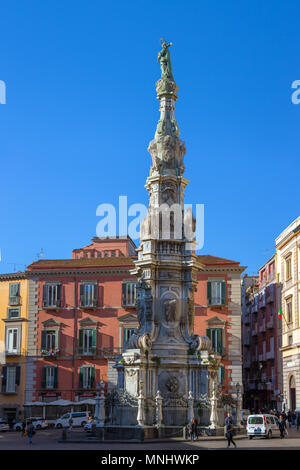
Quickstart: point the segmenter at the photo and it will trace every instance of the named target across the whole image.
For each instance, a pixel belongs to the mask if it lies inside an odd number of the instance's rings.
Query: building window
[[[288,344],[289,346],[292,345],[293,341],[293,337],[294,336],[290,335],[288,337]]]
[[[292,315],[292,298],[289,298],[286,302],[286,311],[287,323],[292,323],[293,318]]]
[[[2,387],[1,389],[2,393],[16,393],[17,391],[17,387],[20,383],[20,366],[3,366],[2,369]]]
[[[20,309],[18,308],[8,308],[8,313],[7,317],[10,319],[16,318],[20,317]]]
[[[97,257],[100,258],[101,258],[101,252],[97,252]]]
[[[223,341],[223,328],[208,328],[207,331],[207,335],[208,337],[211,341],[212,348],[214,352],[218,353],[220,355],[224,354]]]
[[[9,305],[19,305],[20,303],[20,283],[13,283],[9,284]]]
[[[224,281],[208,281],[207,284],[207,295],[208,305],[225,305],[226,301],[226,282]]]
[[[88,253],[84,252],[84,258],[88,258]]]
[[[95,354],[96,350],[96,328],[90,329],[83,328],[79,330],[79,354],[87,355],[91,355]]]
[[[104,255],[104,257],[108,257],[109,256],[108,252],[105,252]]]
[[[137,333],[138,329],[137,327],[127,327],[123,328],[123,346],[124,348],[127,342],[130,338],[132,335]]]
[[[43,371],[42,388],[49,389],[56,389],[58,385],[57,380],[58,368],[54,366],[44,366]]]
[[[59,329],[51,330],[45,329],[47,330],[42,331],[41,342],[41,351],[42,355],[51,355],[57,353],[59,349]]]
[[[286,260],[285,262],[286,266],[286,281],[290,280],[292,277],[292,266],[291,261],[292,259],[290,255]]]
[[[6,350],[7,354],[15,354],[19,353],[19,328],[7,328],[6,341]]]
[[[92,284],[84,283],[80,285],[80,303],[81,307],[96,307],[97,305],[97,284]]]
[[[89,389],[93,388],[94,384],[95,376],[95,367],[93,366],[84,366],[80,368],[79,380],[80,384],[80,388]]]
[[[131,307],[135,306],[136,296],[136,283],[134,282],[127,282],[122,284],[122,305]]]
[[[61,302],[61,285],[59,284],[45,284],[43,287],[43,307],[48,308],[56,308],[60,306]]]
[[[116,252],[115,251],[111,251],[111,257],[115,257],[116,256]]]

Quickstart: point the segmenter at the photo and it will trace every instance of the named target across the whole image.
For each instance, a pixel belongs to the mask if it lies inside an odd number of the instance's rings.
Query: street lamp
[[[236,416],[236,424],[239,425],[240,425],[241,421],[241,414],[240,397],[241,387],[239,383],[240,382],[236,383],[236,391],[237,399]]]

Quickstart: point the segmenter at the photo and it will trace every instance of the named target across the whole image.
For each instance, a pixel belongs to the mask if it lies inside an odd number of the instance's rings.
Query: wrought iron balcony
[[[10,296],[9,299],[9,306],[17,306],[21,305],[21,296]]]

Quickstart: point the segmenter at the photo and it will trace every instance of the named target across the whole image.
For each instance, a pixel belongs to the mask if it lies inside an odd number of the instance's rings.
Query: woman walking
[[[227,448],[231,448],[230,447],[231,442],[233,444],[235,448],[237,448],[236,444],[233,439],[233,431],[234,433],[233,425],[230,421],[226,426],[226,437],[228,442],[227,444]]]
[[[29,443],[32,444],[32,438],[35,433],[34,427],[32,423],[32,421],[31,421],[28,423],[27,430],[29,441]]]

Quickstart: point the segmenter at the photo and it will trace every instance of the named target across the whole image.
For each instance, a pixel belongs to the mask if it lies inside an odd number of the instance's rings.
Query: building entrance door
[[[294,411],[296,408],[296,388],[295,379],[293,375],[290,379],[290,404],[290,410]]]

